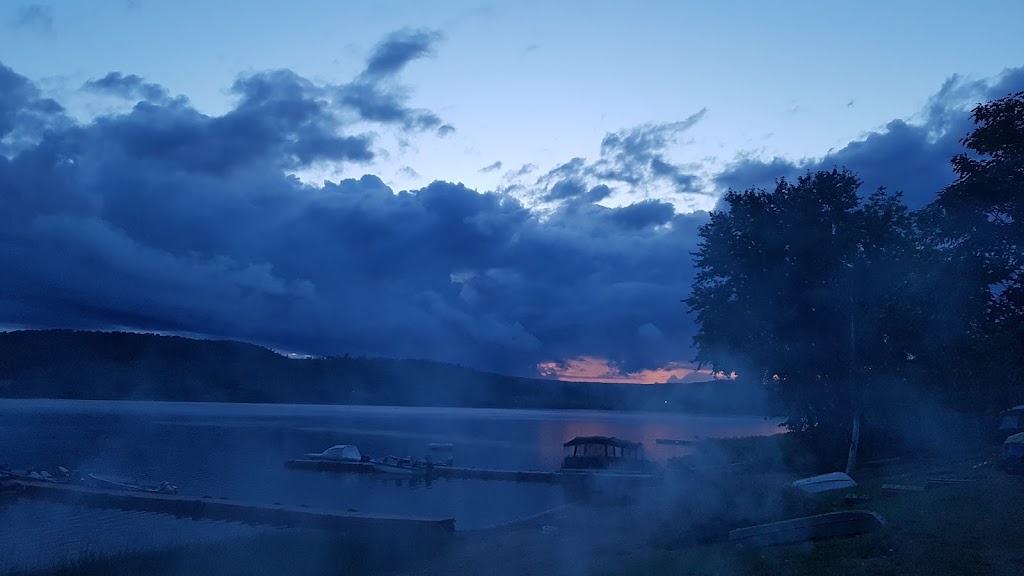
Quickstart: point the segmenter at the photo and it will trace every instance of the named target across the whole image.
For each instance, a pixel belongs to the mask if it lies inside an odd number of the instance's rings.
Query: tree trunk
[[[856,337],[854,316],[855,310],[855,301],[853,293],[853,279],[851,266],[850,287],[850,309],[849,332],[849,373],[850,399],[854,414],[846,471],[846,475],[850,475],[855,471],[859,441],[861,420],[860,403],[860,395],[856,379]]]
[[[855,469],[859,442],[861,419],[860,413],[859,412],[854,415],[851,436],[846,472],[847,475],[851,475]]]

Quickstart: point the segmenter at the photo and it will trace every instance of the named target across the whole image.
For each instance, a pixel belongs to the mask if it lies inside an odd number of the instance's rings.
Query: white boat
[[[455,446],[451,443],[429,443],[427,446],[427,453],[425,461],[436,466],[452,466],[454,463],[453,451]]]
[[[362,456],[358,448],[354,445],[335,445],[317,454],[306,454],[306,457],[310,459],[351,462],[361,462]]]

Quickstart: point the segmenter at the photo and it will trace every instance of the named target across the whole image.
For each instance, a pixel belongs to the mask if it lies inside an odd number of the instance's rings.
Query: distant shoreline
[[[240,404],[354,405],[497,409],[584,410],[615,412],[674,412],[723,415],[760,415],[766,412],[763,390],[755,383],[732,380],[651,385],[571,382],[500,375],[434,361],[352,357],[290,359],[270,349],[242,342],[120,332],[88,332],[65,330],[29,330],[0,333],[0,398],[91,400],[132,400],[166,402],[206,402]]]
[[[87,399],[42,397],[28,398],[29,397],[0,397],[0,406],[21,404],[27,406],[34,404],[44,407],[46,403],[53,403],[71,405],[143,405],[159,405],[163,407],[174,407],[189,408],[191,413],[197,406],[208,407],[251,407],[256,409],[265,407],[314,409],[321,408],[326,412],[339,408],[371,413],[376,412],[415,411],[422,413],[434,411],[438,413],[469,411],[531,412],[538,413],[549,412],[563,414],[599,414],[603,416],[638,416],[720,418],[762,418],[766,420],[782,420],[777,417],[766,417],[761,414],[734,413],[692,412],[662,410],[658,411],[573,408],[488,407],[444,406],[351,404],[291,403],[259,402],[151,400],[147,399]]]

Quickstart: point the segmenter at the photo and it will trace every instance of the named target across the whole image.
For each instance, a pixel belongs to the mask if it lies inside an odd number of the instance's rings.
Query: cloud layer
[[[289,174],[321,164],[356,170],[376,158],[376,132],[389,129],[443,135],[454,129],[432,111],[412,108],[397,75],[414,61],[432,55],[440,35],[411,29],[388,36],[372,51],[362,72],[348,84],[318,84],[285,69],[243,76],[234,83],[235,106],[221,116],[202,115],[188,100],[138,76],[114,72],[84,84],[83,92],[126,99],[133,108],[83,123],[72,118],[27,79],[0,64],[0,275],[0,318],[10,325],[160,330],[244,339],[294,351],[317,354],[360,354],[438,359],[511,373],[530,373],[542,362],[562,363],[574,358],[599,358],[625,373],[662,367],[690,359],[693,324],[680,301],[689,291],[697,227],[706,221],[706,213],[679,214],[667,199],[645,198],[650,187],[665,186],[670,194],[716,194],[697,175],[698,168],[672,164],[664,151],[705,115],[701,110],[681,122],[645,125],[606,134],[596,161],[576,157],[544,173],[531,164],[506,171],[504,178],[519,184],[484,194],[444,180],[413,191],[395,191],[371,174],[312,187]],[[739,160],[714,179],[718,187],[767,185],[780,176],[840,163],[860,172],[867,183],[905,191],[913,204],[922,205],[952,177],[947,162],[970,125],[963,106],[1024,86],[1022,70],[1012,70],[990,83],[951,79],[931,101],[919,124],[898,121],[816,162]],[[596,204],[621,190],[634,202],[614,209]],[[503,171],[498,160],[478,171]]]
[[[345,87],[320,86],[287,70],[241,77],[232,87],[238,103],[222,116],[209,117],[138,76],[113,73],[84,85],[83,89],[138,101],[128,113],[104,115],[84,124],[69,118],[59,104],[43,97],[32,83],[8,68],[0,68],[0,203],[0,273],[7,279],[0,287],[0,316],[9,324],[29,326],[113,327],[194,333],[251,340],[281,348],[317,354],[362,354],[442,359],[512,373],[530,373],[539,362],[589,354],[608,358],[626,370],[659,366],[686,353],[692,327],[679,302],[692,276],[688,253],[704,215],[678,215],[669,204],[651,199],[617,210],[575,201],[539,214],[504,192],[483,193],[440,180],[420,190],[396,193],[373,175],[312,187],[287,174],[319,162],[355,166],[374,158],[373,133],[350,132],[352,124],[376,119],[363,110],[352,120],[350,102],[333,96]],[[403,59],[422,54],[422,45],[404,38],[393,47],[375,51],[367,67],[376,82],[400,69]],[[393,118],[384,115],[376,123],[387,126]]]

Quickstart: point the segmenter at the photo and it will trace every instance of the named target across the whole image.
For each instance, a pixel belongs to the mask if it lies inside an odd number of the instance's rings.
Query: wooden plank
[[[450,518],[423,518],[343,512],[297,506],[270,505],[254,503],[104,489],[70,484],[60,484],[19,480],[21,495],[93,507],[162,513],[184,518],[220,520],[347,532],[373,531],[411,536],[430,533],[455,531],[455,520]]]

